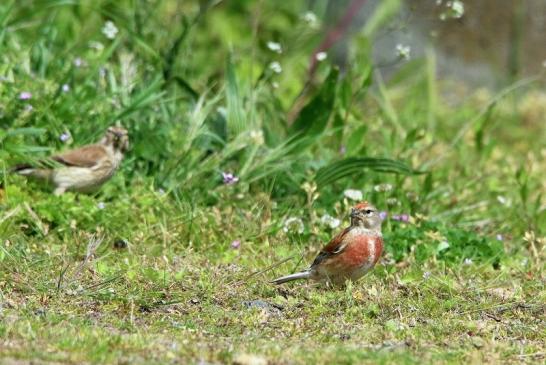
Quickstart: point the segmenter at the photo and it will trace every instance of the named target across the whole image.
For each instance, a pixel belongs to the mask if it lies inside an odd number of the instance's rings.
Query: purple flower
[[[19,99],[22,100],[28,100],[32,98],[32,94],[30,92],[26,91],[19,93]]]
[[[236,240],[232,241],[230,246],[234,249],[238,249],[239,248],[241,243],[240,240]]]
[[[222,172],[223,182],[224,184],[228,185],[232,185],[238,182],[239,180],[239,178],[234,175],[235,174],[224,172]]]
[[[386,219],[388,217],[388,213],[385,211],[381,211],[379,214],[380,217],[382,221]]]
[[[405,214],[400,214],[402,215],[393,215],[392,218],[393,220],[403,222],[408,222],[409,220],[409,215]]]

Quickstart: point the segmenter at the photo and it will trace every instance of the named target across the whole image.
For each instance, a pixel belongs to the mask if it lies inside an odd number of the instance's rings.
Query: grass
[[[180,2],[158,1],[48,1],[35,5],[12,1],[0,7],[0,182],[0,363],[237,363],[241,364],[368,363],[541,363],[546,356],[545,217],[544,74],[520,80],[497,91],[472,89],[450,79],[437,80],[434,50],[430,49],[424,58],[397,63],[395,75],[384,81],[369,56],[375,32],[390,23],[401,4],[389,0],[369,24],[348,41],[350,65],[341,73],[327,61],[319,63],[313,80],[306,78],[309,56],[322,38],[318,26],[304,20],[305,4],[280,5],[276,2]],[[347,213],[353,202],[343,194],[346,189],[356,189],[388,214],[383,226],[387,250],[379,265],[363,279],[336,290],[305,283],[271,286],[269,280],[307,266],[336,230],[320,222],[326,213],[347,223]],[[13,163],[33,161],[50,152],[95,141],[107,126],[117,122],[129,129],[132,147],[117,174],[97,194],[52,196],[47,188],[5,172]],[[120,29],[112,41],[100,31],[107,19]],[[222,183],[222,172],[234,173],[240,180],[232,186]],[[303,231],[284,226],[289,217],[301,219]],[[282,55],[266,48],[270,39],[282,44]],[[275,60],[283,67],[279,75],[268,66]],[[410,217],[407,223],[395,219],[403,213]],[[72,136],[67,142],[58,139],[63,132]],[[322,2],[316,2],[314,10],[320,14]]]

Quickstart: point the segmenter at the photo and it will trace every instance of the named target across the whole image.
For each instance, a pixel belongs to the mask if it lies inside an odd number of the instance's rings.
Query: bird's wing
[[[56,161],[64,165],[74,167],[92,167],[96,165],[99,161],[108,156],[104,147],[100,145],[89,145],[77,149],[71,150],[61,154],[57,155],[51,156],[51,159]]]
[[[340,253],[344,250],[347,245],[344,241],[345,237],[352,227],[347,227],[333,238],[330,241],[326,246],[325,245],[313,262],[311,266],[312,267],[316,266],[323,262],[324,260]]]

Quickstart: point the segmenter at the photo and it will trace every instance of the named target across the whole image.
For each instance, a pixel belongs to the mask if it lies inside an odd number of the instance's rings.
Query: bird
[[[44,161],[38,167],[30,164],[21,164],[13,167],[10,172],[50,183],[54,186],[54,195],[60,195],[68,191],[87,193],[95,191],[112,177],[122,162],[125,153],[129,147],[128,131],[122,127],[110,126],[99,142],[51,156]]]
[[[350,213],[350,226],[344,229],[324,246],[308,269],[303,271],[277,278],[271,282],[277,285],[300,279],[309,279],[314,281],[325,282],[335,285],[343,285],[347,280],[356,281],[372,269],[378,261],[383,251],[383,240],[381,230],[382,219],[377,209],[370,203],[366,201],[354,205]]]

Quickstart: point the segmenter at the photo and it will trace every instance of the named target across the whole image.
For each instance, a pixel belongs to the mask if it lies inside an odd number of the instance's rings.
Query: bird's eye
[[[365,210],[365,212],[367,215],[371,215],[373,212],[373,210],[367,209],[369,210]]]

